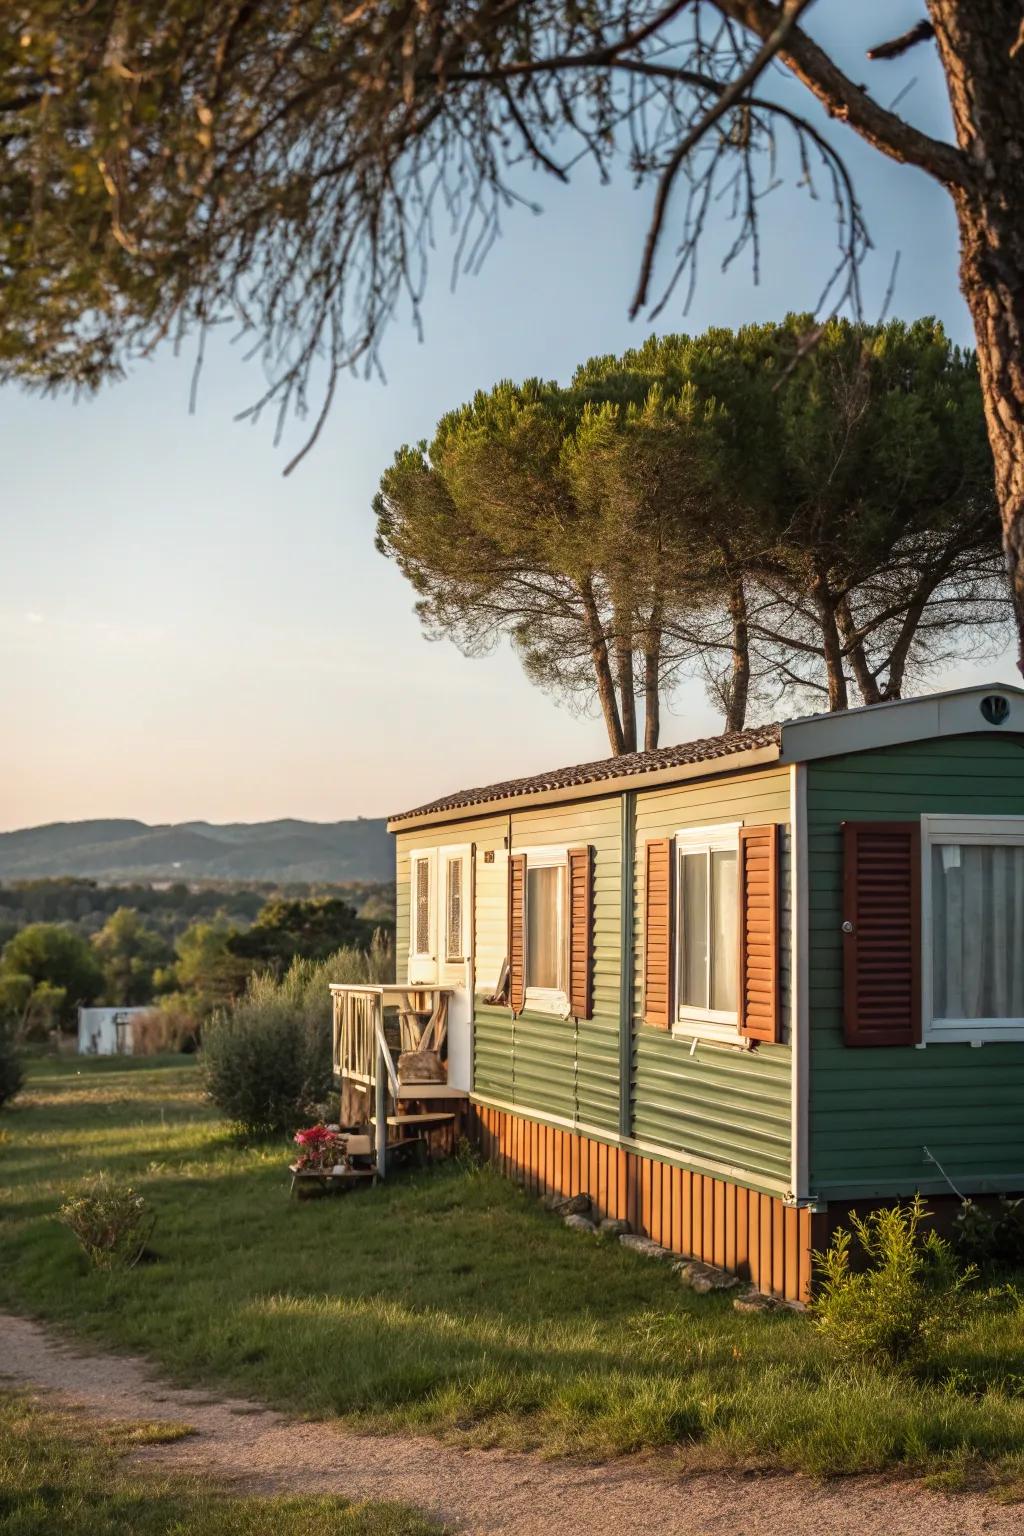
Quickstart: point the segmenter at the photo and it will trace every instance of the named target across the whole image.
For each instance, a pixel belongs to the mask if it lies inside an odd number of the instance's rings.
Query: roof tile
[[[430,816],[457,809],[473,807],[508,798],[526,797],[543,792],[577,787],[623,777],[641,776],[658,770],[717,760],[734,754],[780,744],[782,730],[777,722],[746,730],[705,738],[683,744],[617,756],[489,785],[464,790],[390,817],[394,821]]]

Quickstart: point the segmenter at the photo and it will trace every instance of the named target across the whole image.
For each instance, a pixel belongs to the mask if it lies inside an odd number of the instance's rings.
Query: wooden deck
[[[365,1124],[374,1140],[378,1177],[386,1177],[388,1151],[413,1138],[426,1138],[429,1151],[431,1135],[449,1136],[454,1147],[469,1094],[438,1080],[416,1081],[400,1075],[399,1066],[402,1055],[428,1052],[446,1062],[447,1006],[452,989],[391,984],[373,985],[331,984],[333,1066],[341,1097],[341,1124]]]

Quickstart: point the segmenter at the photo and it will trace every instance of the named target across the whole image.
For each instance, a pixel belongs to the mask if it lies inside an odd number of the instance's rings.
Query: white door
[[[469,1091],[471,1084],[473,989],[473,846],[467,844],[414,853],[411,858],[409,982],[450,988],[447,1043],[448,1057],[448,1080],[451,1086]]]

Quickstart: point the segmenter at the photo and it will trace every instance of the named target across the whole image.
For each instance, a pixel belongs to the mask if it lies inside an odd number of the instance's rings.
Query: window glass
[[[932,935],[932,1015],[936,1020],[1024,1019],[1024,846],[942,843],[933,842],[931,849]]]
[[[527,867],[527,902],[526,986],[531,987],[565,991],[565,904],[566,872],[565,866]]]
[[[707,978],[708,956],[707,931],[707,854],[702,852],[684,855],[682,861],[682,897],[681,928],[682,948],[680,986],[680,1002],[684,1007],[707,1008]]]
[[[463,949],[463,893],[462,889],[463,869],[463,859],[448,859],[446,869],[446,960],[454,962],[460,961],[464,958]]]
[[[739,919],[738,854],[735,846],[715,846],[716,837],[709,831],[708,843],[702,846],[698,838],[680,849],[678,893],[678,1006],[683,1015],[702,1013],[730,1016],[737,1013]]]
[[[738,858],[735,850],[719,850],[711,852],[711,939],[712,959],[710,983],[710,1008],[717,1011],[736,1012],[738,981]]]
[[[430,863],[428,859],[423,858],[416,861],[414,894],[415,912],[415,954],[420,955],[427,955],[431,953],[430,938]]]

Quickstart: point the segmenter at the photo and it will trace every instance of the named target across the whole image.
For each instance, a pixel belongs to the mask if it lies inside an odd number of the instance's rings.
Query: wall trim
[[[807,801],[807,766],[803,762],[790,765],[790,797],[791,853],[790,860],[791,906],[791,1143],[792,1193],[798,1202],[809,1198],[810,1039],[810,930],[809,851]]]
[[[628,790],[623,793],[621,801],[620,854],[620,992],[619,1015],[619,1136],[629,1137],[632,1127],[632,1079],[635,943],[634,913],[636,876],[635,865],[636,844],[635,791]]]

